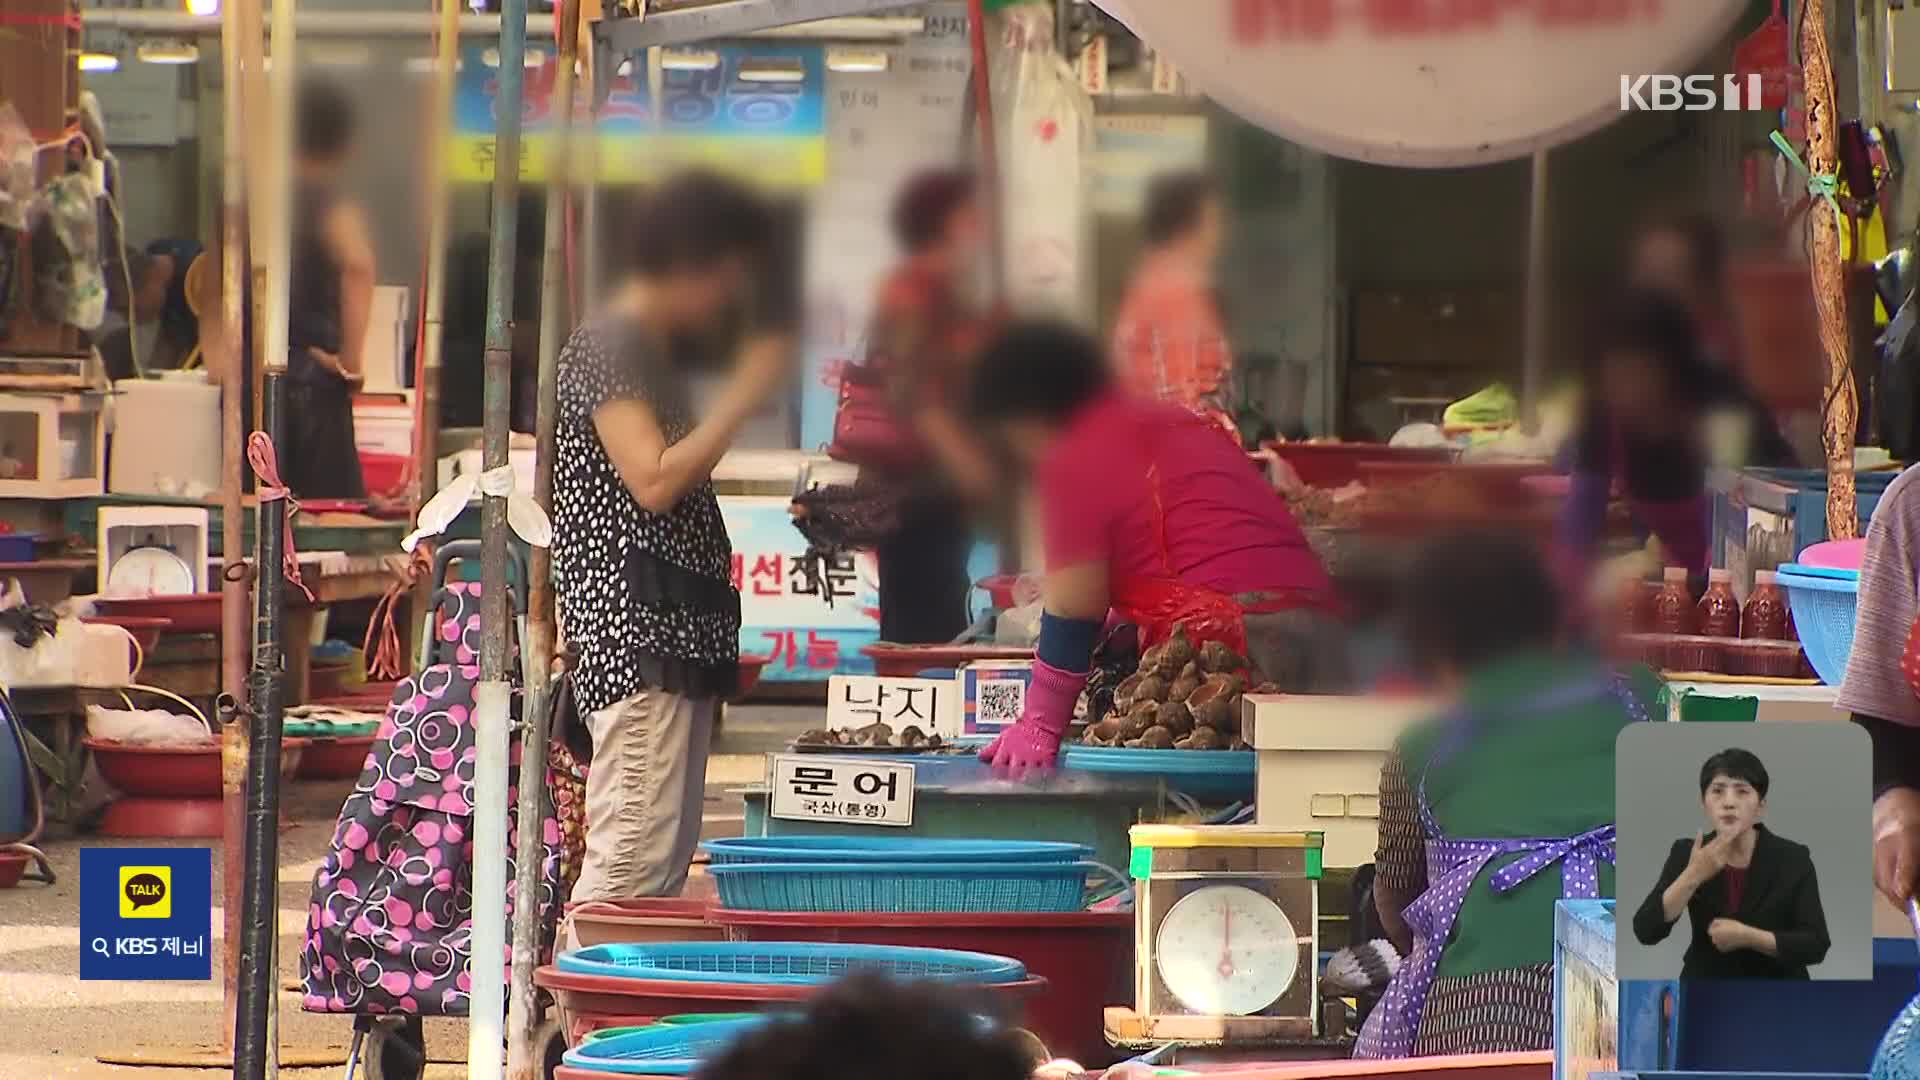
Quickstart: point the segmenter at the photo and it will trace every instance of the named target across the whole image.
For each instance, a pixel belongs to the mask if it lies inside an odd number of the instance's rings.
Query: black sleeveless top
[[[292,355],[290,367],[298,378],[307,366],[305,352],[309,346],[338,356],[342,345],[340,280],[341,268],[327,246],[323,226],[337,196],[328,188],[303,184],[295,187],[290,257],[290,299],[288,344]]]

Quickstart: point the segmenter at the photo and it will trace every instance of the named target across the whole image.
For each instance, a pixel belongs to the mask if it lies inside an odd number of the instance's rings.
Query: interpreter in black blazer
[[[1656,884],[1634,915],[1633,930],[1640,943],[1650,946],[1665,940],[1684,910],[1693,930],[1680,978],[1684,979],[1808,979],[1808,968],[1823,961],[1831,945],[1809,848],[1773,834],[1762,822],[1769,785],[1768,773],[1758,757],[1743,749],[1727,749],[1707,759],[1700,772],[1702,806],[1710,828],[1706,834],[1676,841]]]

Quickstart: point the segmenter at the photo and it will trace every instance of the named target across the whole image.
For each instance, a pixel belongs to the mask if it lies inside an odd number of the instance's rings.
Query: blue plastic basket
[[[1093,863],[764,863],[709,867],[724,908],[770,912],[969,913],[1070,912],[1084,909],[1089,873],[1107,871]]]
[[[774,1018],[769,1016],[686,1026],[657,1026],[621,1035],[588,1041],[564,1053],[563,1062],[570,1067],[620,1075],[685,1076],[693,1074],[703,1062],[727,1050],[737,1039],[768,1024]]]
[[[831,982],[853,971],[876,970],[897,978],[973,984],[999,984],[1023,981],[1028,973],[1020,961],[981,953],[922,948],[833,943],[721,942],[607,944],[565,952],[555,961],[559,970],[575,974],[683,982],[813,986]]]
[[[1061,765],[1064,772],[1081,772],[1108,777],[1162,781],[1167,789],[1182,792],[1193,798],[1224,805],[1236,801],[1251,801],[1254,797],[1257,755],[1251,752],[1223,750],[1205,751],[1094,747],[1077,744],[1066,746]]]
[[[1820,573],[1793,563],[1779,567],[1777,582],[1787,592],[1796,630],[1810,662],[1824,683],[1837,686],[1844,678],[1853,640],[1859,588],[1858,575],[1828,570]]]
[[[807,836],[719,839],[700,844],[715,866],[798,862],[893,863],[1075,863],[1089,858],[1093,852],[1089,846],[1066,842],[906,837]]]

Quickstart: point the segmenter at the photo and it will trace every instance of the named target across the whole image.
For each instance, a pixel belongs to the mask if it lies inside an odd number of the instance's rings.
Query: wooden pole
[[[980,184],[988,221],[994,299],[997,305],[1006,301],[1009,270],[1007,263],[1007,240],[1004,217],[1001,211],[1002,194],[987,36],[988,23],[983,0],[969,0],[969,29],[973,71],[971,80],[981,164]]]
[[[423,329],[415,390],[418,416],[413,451],[417,472],[413,510],[415,517],[438,490],[438,461],[448,238],[450,223],[448,149],[450,145],[459,50],[460,0],[441,0],[435,83],[427,142],[429,159],[427,265],[423,299]],[[417,630],[425,626],[432,599],[430,587],[415,587],[410,598],[410,625]]]
[[[579,51],[580,0],[564,0],[555,22],[558,67],[552,105],[560,128],[547,181],[537,384],[535,499],[544,510],[551,507],[557,420],[557,355],[568,332],[567,269],[565,258],[566,207],[574,148],[574,70]],[[543,806],[548,796],[543,780],[548,753],[551,670],[556,635],[551,552],[546,546],[533,546],[530,563],[528,635],[518,797],[518,851],[526,853],[541,851]],[[533,980],[540,934],[538,904],[524,902],[514,905],[509,1004],[507,1080],[541,1080],[543,1063],[539,1058],[540,993]],[[541,860],[523,855],[516,863],[515,896],[529,898],[539,895]]]
[[[1826,510],[1828,539],[1857,539],[1859,530],[1853,459],[1858,412],[1847,317],[1846,270],[1841,249],[1841,217],[1835,205],[1817,195],[1812,201],[1808,216],[1811,229],[1811,278],[1827,375],[1822,412],[1824,445],[1828,478]],[[1833,65],[1826,32],[1827,0],[1805,0],[1800,19],[1800,42],[1807,112],[1807,166],[1814,178],[1837,176],[1838,119]]]
[[[246,684],[249,661],[250,589],[242,549],[244,545],[243,471],[246,467],[244,411],[249,406],[243,341],[248,264],[245,235],[243,64],[241,0],[233,0],[222,8],[223,142],[222,153],[221,332],[216,363],[221,378],[222,472],[222,803],[224,1039],[231,1050],[235,1029],[241,942],[241,912],[244,894],[245,785],[248,763]]]

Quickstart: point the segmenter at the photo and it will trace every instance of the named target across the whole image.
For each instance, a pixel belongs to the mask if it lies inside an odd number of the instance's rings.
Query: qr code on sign
[[[998,728],[1012,725],[1020,719],[1023,710],[1026,685],[1025,680],[1011,679],[1007,680],[983,680],[978,683],[976,725],[982,728]]]

